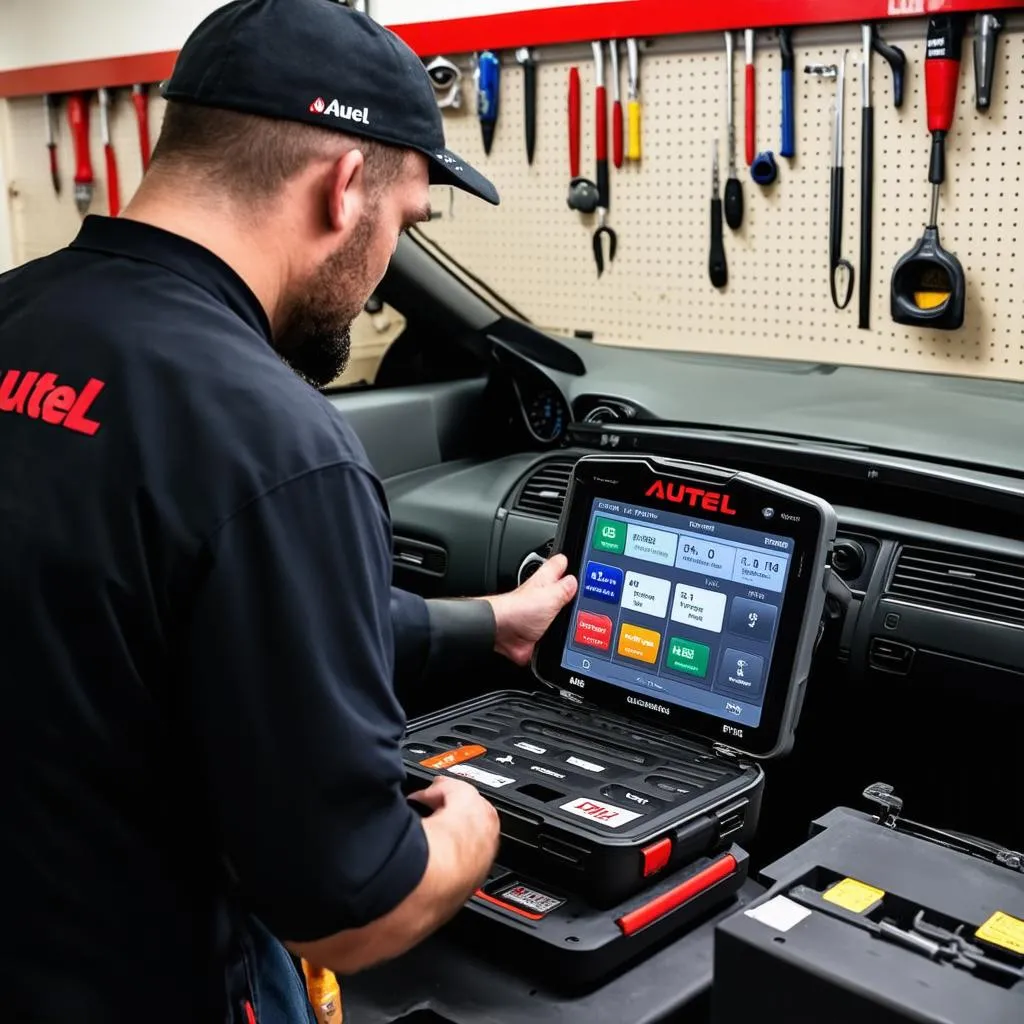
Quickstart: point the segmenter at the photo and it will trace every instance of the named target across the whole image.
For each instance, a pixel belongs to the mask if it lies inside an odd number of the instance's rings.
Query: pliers
[[[593,237],[593,247],[598,276],[602,275],[605,265],[602,235],[607,235],[609,241],[608,262],[614,261],[618,241],[615,231],[606,224],[610,203],[610,182],[608,158],[608,140],[607,101],[604,74],[604,63],[603,42],[598,41],[591,43],[595,64],[596,98],[596,149],[598,202],[597,207],[598,225]]]

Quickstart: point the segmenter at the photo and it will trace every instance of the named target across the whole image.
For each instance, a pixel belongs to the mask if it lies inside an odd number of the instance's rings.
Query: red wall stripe
[[[521,45],[541,46],[586,41],[596,38],[647,37],[735,29],[871,21],[949,12],[969,12],[1021,7],[1021,0],[734,0],[729,4],[683,2],[679,0],[621,0],[614,2],[390,26],[420,55],[461,54],[486,48],[507,49]],[[177,52],[161,52],[0,71],[0,98],[132,85],[136,82],[158,82],[169,75]]]

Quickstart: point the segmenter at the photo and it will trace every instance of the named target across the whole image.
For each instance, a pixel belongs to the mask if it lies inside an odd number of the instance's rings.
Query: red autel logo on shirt
[[[0,412],[19,414],[90,436],[95,435],[101,426],[100,422],[87,417],[90,408],[106,383],[93,377],[79,390],[59,382],[59,375],[48,372],[12,370],[6,371],[0,379]]]

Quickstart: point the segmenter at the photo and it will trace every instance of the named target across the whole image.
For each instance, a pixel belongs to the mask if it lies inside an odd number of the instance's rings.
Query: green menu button
[[[626,536],[626,524],[621,521],[598,517],[595,524],[592,545],[593,550],[609,553],[622,554],[625,548]]]
[[[703,678],[707,673],[710,651],[708,646],[678,637],[672,637],[667,646],[666,665],[669,669]]]

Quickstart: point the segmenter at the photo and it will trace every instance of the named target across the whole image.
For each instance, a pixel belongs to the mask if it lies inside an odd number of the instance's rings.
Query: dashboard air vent
[[[557,520],[561,513],[574,463],[570,460],[549,460],[535,467],[522,486],[514,505],[515,510],[553,520]]]
[[[889,595],[918,605],[1024,627],[1024,564],[987,558],[956,551],[907,546],[901,550],[888,590]]]

